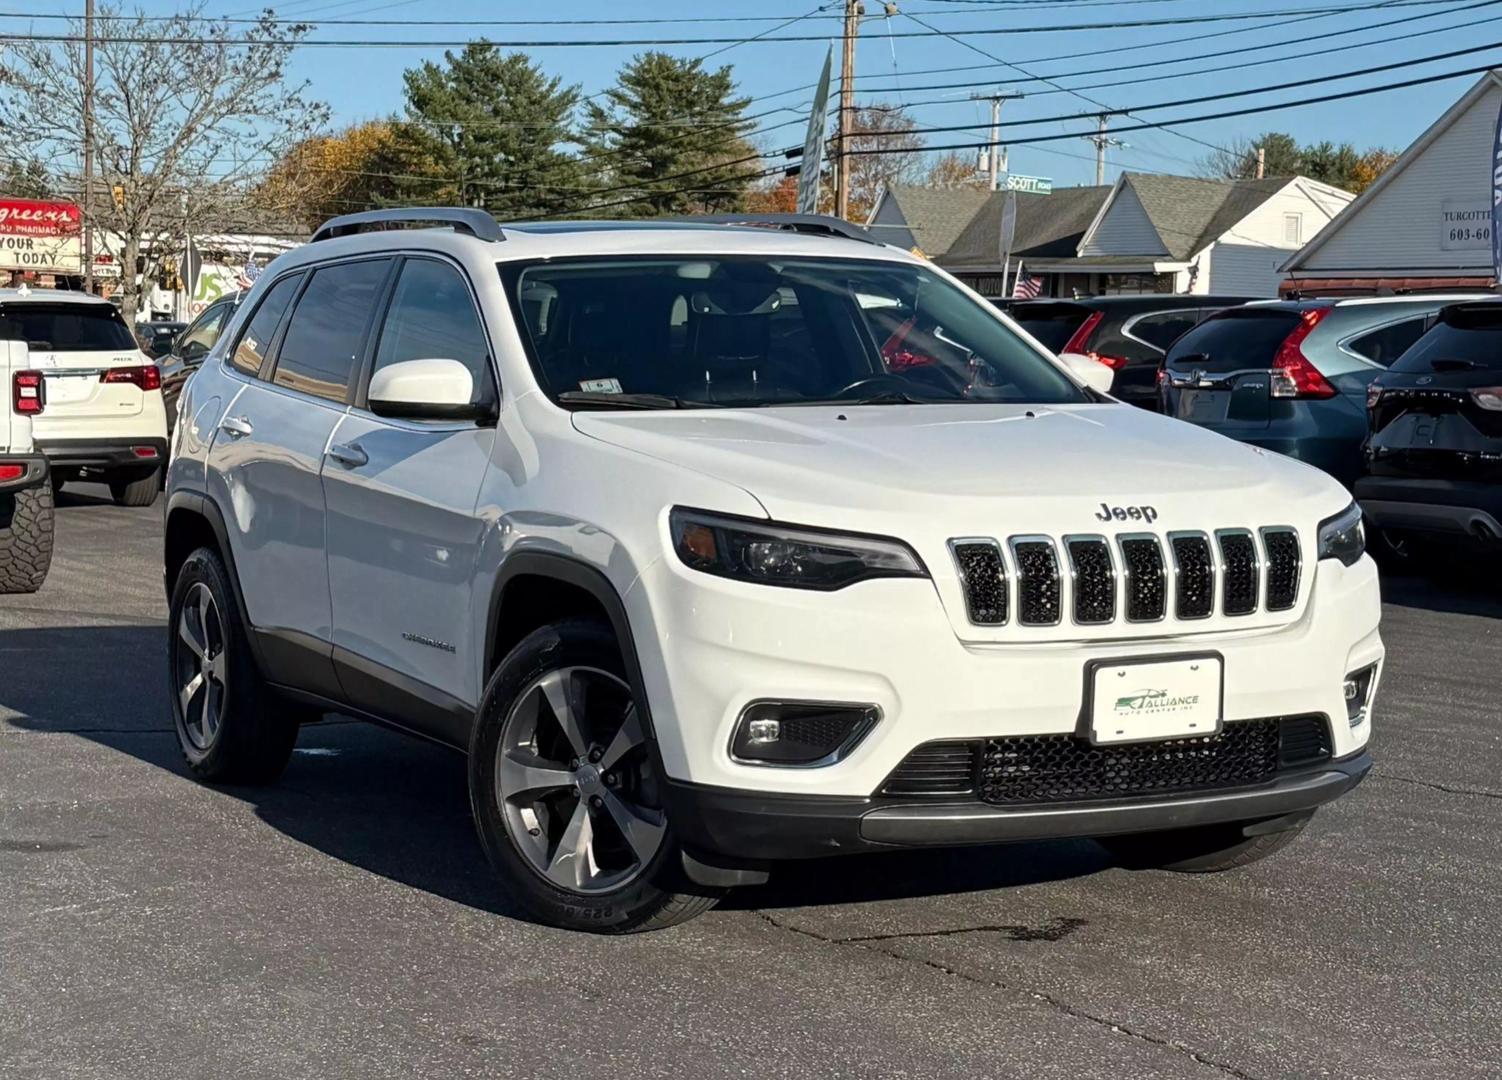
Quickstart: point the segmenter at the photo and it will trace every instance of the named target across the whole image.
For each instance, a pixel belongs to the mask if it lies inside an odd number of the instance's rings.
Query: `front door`
[[[332,599],[334,656],[342,687],[352,704],[410,725],[435,738],[465,747],[480,689],[481,660],[471,634],[474,574],[484,530],[474,513],[495,438],[495,428],[474,423],[400,420],[378,417],[357,403],[335,432],[322,471],[327,513],[328,575]],[[408,258],[402,264],[374,345],[371,373],[391,364],[414,359],[454,358],[471,369],[476,402],[497,399],[488,340],[467,280],[455,265],[432,258]]]

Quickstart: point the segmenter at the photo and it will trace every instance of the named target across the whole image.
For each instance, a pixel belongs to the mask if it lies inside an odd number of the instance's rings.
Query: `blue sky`
[[[1309,18],[1323,8],[1354,5],[1354,0],[902,0],[897,17],[867,17],[858,50],[857,71],[876,92],[860,100],[906,103],[921,125],[985,124],[989,106],[966,99],[993,80],[1024,77],[975,51],[980,49],[1081,92],[1079,97],[1043,83],[1005,86],[1029,95],[1006,106],[1007,121],[1056,116],[1247,89],[1502,41],[1502,2],[1371,0],[1360,11]],[[276,12],[314,22],[339,19],[582,20],[582,24],[477,27],[340,25],[324,21],[310,37],[391,41],[458,40],[483,35],[497,41],[712,37],[745,38],[815,9],[819,0],[766,0],[761,5],[685,0],[559,0],[547,5],[496,0],[287,0]],[[1212,146],[1269,129],[1287,130],[1302,141],[1325,138],[1402,149],[1461,94],[1475,76],[1376,96],[1180,128],[1181,136],[1157,129],[1123,135],[1128,147],[1110,151],[1110,177],[1120,169],[1188,173]],[[831,37],[838,34],[837,4],[825,3],[825,11],[775,33],[815,36],[813,41],[745,44],[719,53],[710,62],[732,64],[753,113],[776,111],[759,119],[766,148],[800,143],[809,94],[792,89],[813,82]],[[401,108],[401,70],[443,52],[442,48],[301,48],[292,69],[333,107],[337,124],[380,116]],[[1397,81],[1502,60],[1501,49],[1328,85],[1144,115],[1154,120]],[[644,47],[528,48],[549,70],[593,93],[609,85],[617,68]],[[1053,178],[1060,185],[1093,181],[1093,149],[1081,139],[1013,149],[1012,171]],[[1291,10],[1307,16],[1129,29],[1032,32],[1037,27]],[[1016,137],[1080,130],[1094,121],[1079,119],[1018,129]],[[254,0],[209,0],[208,14],[253,15]],[[931,143],[984,141],[981,130],[930,135]],[[77,13],[83,2],[47,0],[26,10]],[[917,19],[960,38],[888,36],[927,30]],[[650,25],[612,25],[594,21],[625,18],[681,20]],[[723,45],[667,46],[678,55],[702,55]],[[11,16],[0,24],[7,31],[25,30],[28,20]],[[145,0],[148,13],[166,13],[178,5]],[[1322,41],[1316,35],[1370,26],[1374,28]],[[1374,24],[1413,16],[1429,16],[1383,30]],[[1233,55],[1191,62],[1183,58],[1214,51]],[[746,16],[768,16],[767,22],[713,22]],[[1274,61],[1238,71],[1225,66],[1259,60]],[[1362,47],[1362,43],[1402,34],[1407,39]],[[880,13],[883,0],[866,0],[868,12]],[[56,32],[57,23],[32,23],[36,29]],[[933,88],[935,84],[963,82],[974,86]]]

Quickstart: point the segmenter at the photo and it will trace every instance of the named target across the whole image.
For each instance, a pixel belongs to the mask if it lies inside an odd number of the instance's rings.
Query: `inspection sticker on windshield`
[[[578,385],[582,391],[588,392],[616,394],[622,393],[622,387],[619,381],[613,378],[594,379],[580,380]]]
[[[1094,667],[1092,674],[1091,737],[1097,745],[1213,735],[1219,730],[1221,721],[1222,660],[1214,655],[1164,661],[1104,663]]]

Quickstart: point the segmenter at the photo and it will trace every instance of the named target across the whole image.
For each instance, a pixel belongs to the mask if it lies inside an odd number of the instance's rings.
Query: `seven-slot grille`
[[[1003,543],[987,538],[955,540],[950,544],[958,569],[971,624],[1000,627],[1013,620],[1022,627],[1058,626],[1067,614],[1073,625],[1156,622],[1169,617],[1184,621],[1293,609],[1297,601],[1301,569],[1300,537],[1292,527],[1276,526],[1259,530],[1224,529],[1213,532],[1173,532],[1164,537],[1149,533],[1067,536],[1058,544],[1048,536],[1015,535]]]

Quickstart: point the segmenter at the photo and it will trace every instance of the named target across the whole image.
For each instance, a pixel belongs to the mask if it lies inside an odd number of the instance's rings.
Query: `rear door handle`
[[[221,432],[233,438],[247,437],[253,433],[253,425],[247,418],[230,416],[222,419],[219,428]]]
[[[355,443],[348,444],[332,444],[328,450],[328,456],[346,467],[355,468],[366,465],[369,460],[368,454]]]

